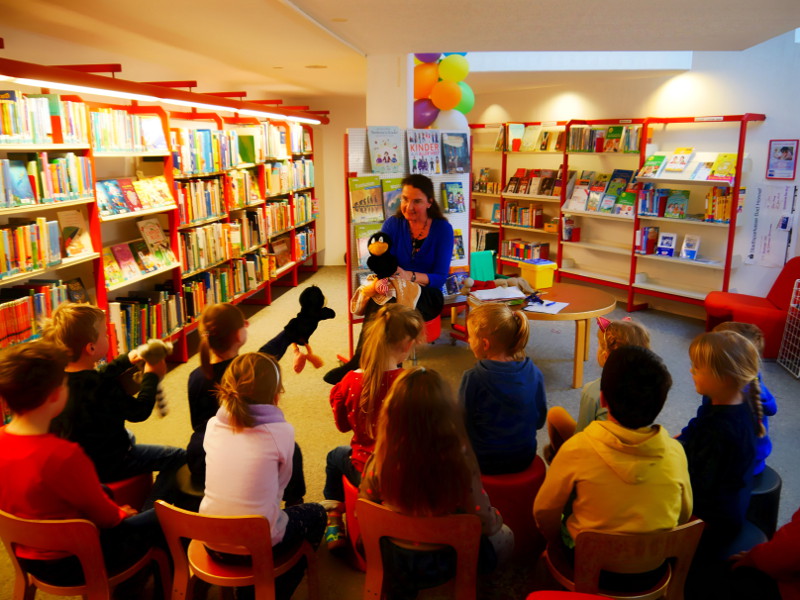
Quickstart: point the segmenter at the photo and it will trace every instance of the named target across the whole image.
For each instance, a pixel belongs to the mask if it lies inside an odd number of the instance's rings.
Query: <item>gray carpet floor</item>
[[[304,453],[308,502],[322,499],[325,457],[328,451],[338,445],[348,444],[350,435],[337,432],[333,422],[328,401],[330,386],[322,381],[323,372],[336,364],[336,356],[347,352],[348,332],[345,267],[325,267],[313,274],[302,276],[298,288],[273,288],[273,303],[268,307],[243,305],[250,323],[245,351],[254,351],[283,328],[299,309],[298,298],[303,286],[318,284],[337,315],[335,319],[321,322],[311,341],[314,350],[327,364],[317,371],[309,364],[301,374],[293,373],[291,351],[281,361],[286,391],[281,407],[296,430],[296,438]],[[694,414],[700,400],[694,389],[689,370],[688,346],[693,337],[703,331],[703,322],[650,309],[630,315],[649,329],[653,348],[665,361],[672,375],[674,384],[658,421],[675,435]],[[775,362],[765,362],[763,366],[764,380],[778,400],[778,415],[771,420],[770,429],[774,450],[767,462],[782,476],[783,482],[779,523],[787,522],[800,503],[800,477],[793,465],[797,433],[800,429],[800,383]],[[533,322],[527,352],[545,375],[548,406],[563,405],[573,416],[577,416],[580,390],[571,388],[574,327],[572,322]],[[154,416],[144,423],[130,425],[139,442],[185,446],[191,432],[186,394],[189,373],[199,365],[199,358],[194,352],[187,363],[172,367],[164,382],[171,412],[164,419]],[[468,346],[464,342],[450,343],[449,321],[445,318],[440,340],[417,350],[419,363],[442,372],[456,391],[463,371],[471,367],[475,360]],[[530,591],[547,586],[546,576],[533,564],[515,564],[481,585],[481,596],[487,598],[524,598]],[[320,554],[323,598],[335,599],[361,598],[364,576],[322,548]],[[0,598],[10,598],[13,574],[7,556],[0,556]],[[590,360],[585,363],[584,383],[600,376],[600,369],[595,360],[597,325],[592,324]],[[548,442],[545,430],[538,434],[539,449]],[[620,318],[628,314],[618,307],[608,318]],[[190,334],[190,346],[197,347],[197,333]],[[307,598],[302,584],[294,597]]]

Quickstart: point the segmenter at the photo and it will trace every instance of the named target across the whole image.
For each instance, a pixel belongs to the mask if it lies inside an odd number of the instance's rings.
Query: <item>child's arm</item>
[[[533,506],[533,514],[539,529],[549,544],[557,544],[561,542],[561,528],[562,514],[576,483],[576,474],[573,467],[576,459],[581,459],[570,452],[570,439],[561,448],[554,458],[551,464],[541,488],[537,494]]]
[[[145,372],[142,377],[140,391],[137,396],[130,396],[120,389],[119,392],[123,398],[123,412],[125,420],[132,422],[141,422],[146,420],[152,413],[156,401],[159,378],[157,372],[149,371],[145,366]]]
[[[755,546],[751,550],[740,557],[735,566],[753,566],[776,579],[796,578],[800,568],[800,509],[794,513],[791,521],[787,523],[777,530],[772,540]]]
[[[543,375],[538,368],[536,368],[537,374],[535,385],[535,398],[538,414],[538,420],[536,426],[537,430],[541,429],[546,423],[547,410],[546,391]]]
[[[579,409],[579,414],[576,426],[575,432],[581,432],[593,421],[597,419],[597,415],[600,408],[599,389],[599,379],[588,383],[582,388]]]
[[[131,353],[125,354],[121,354],[111,361],[104,365],[99,366],[97,370],[103,378],[116,378],[132,367],[135,363],[142,360],[133,350]]]

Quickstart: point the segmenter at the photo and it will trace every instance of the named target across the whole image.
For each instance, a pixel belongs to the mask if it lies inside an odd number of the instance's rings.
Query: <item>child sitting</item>
[[[67,353],[59,346],[42,340],[11,346],[0,354],[0,397],[12,414],[11,422],[0,429],[0,478],[4,483],[0,488],[0,509],[21,518],[41,520],[74,519],[88,519],[100,529],[100,539],[107,571],[114,575],[133,564],[160,536],[158,523],[153,510],[138,514],[129,506],[118,507],[103,491],[92,463],[78,444],[58,438],[48,432],[51,420],[61,412],[67,402],[68,391],[63,372],[68,363]],[[60,586],[79,585],[84,581],[78,559],[74,556],[32,548],[19,546],[14,550],[24,569],[43,581]]]
[[[119,356],[108,364],[96,366],[108,354],[109,346],[105,313],[99,308],[85,304],[64,303],[56,309],[43,331],[44,339],[57,343],[67,350],[69,361],[66,367],[69,396],[64,412],[51,423],[51,431],[64,438],[78,443],[93,462],[101,482],[114,482],[144,473],[159,471],[148,505],[159,498],[169,501],[176,488],[174,480],[175,472],[186,462],[184,449],[167,446],[135,444],[125,425],[125,421],[142,422],[151,415],[156,399],[158,382],[166,373],[165,361],[152,365],[145,363],[140,392],[135,396],[128,394],[120,380],[123,373],[143,360],[135,350]]]
[[[582,387],[578,419],[577,423],[562,406],[551,407],[547,415],[547,420],[550,443],[542,451],[548,464],[564,442],[576,433],[582,431],[594,420],[607,420],[607,411],[600,401],[600,377]],[[609,355],[613,350],[626,346],[638,346],[650,348],[649,333],[643,325],[632,321],[629,317],[614,321],[601,317],[597,317],[598,333],[597,362],[602,369]]]
[[[608,532],[643,533],[670,529],[687,521],[692,513],[692,495],[686,458],[679,442],[670,437],[665,428],[653,424],[664,404],[673,380],[662,360],[649,349],[628,345],[609,353],[601,377],[601,402],[608,411],[608,420],[591,422],[588,427],[565,441],[553,460],[533,507],[534,516],[551,549],[557,551],[562,547],[562,515],[573,495],[572,510],[565,522],[564,543],[571,549],[575,537],[582,531],[590,529]]]
[[[483,474],[518,473],[528,468],[536,455],[536,431],[544,425],[547,408],[544,380],[541,370],[524,354],[529,335],[528,319],[522,311],[512,311],[506,304],[484,304],[470,311],[467,322],[470,347],[478,361],[476,366],[463,374],[459,391],[459,401],[463,405],[466,430]]]
[[[385,400],[379,416],[375,451],[365,465],[360,490],[360,496],[376,503],[383,503],[395,511],[412,516],[438,516],[461,513],[475,514],[480,518],[482,526],[481,553],[478,566],[482,571],[491,570],[496,563],[505,560],[513,550],[513,535],[494,508],[482,488],[478,466],[467,439],[461,416],[447,384],[437,372],[421,367],[415,367],[405,371],[398,377]],[[382,545],[386,570],[385,590],[388,598],[415,598],[417,590],[440,585],[455,575],[455,556],[447,550],[398,543]]]
[[[402,370],[399,366],[408,356],[414,344],[419,340],[424,328],[424,322],[420,313],[414,309],[394,303],[382,307],[371,322],[366,326],[360,369],[348,372],[331,390],[330,401],[337,429],[342,432],[353,431],[350,445],[337,447],[329,452],[327,458],[325,487],[323,493],[328,511],[328,525],[325,538],[330,549],[345,545],[341,516],[343,510],[344,492],[342,481],[342,474],[356,487],[360,484],[364,465],[374,449],[376,424],[384,398]]]
[[[322,537],[326,521],[325,509],[319,504],[302,504],[280,509],[280,500],[292,475],[292,456],[294,452],[294,428],[286,422],[278,403],[283,390],[279,366],[271,356],[259,353],[247,353],[234,358],[223,376],[219,388],[220,410],[208,421],[204,443],[206,454],[206,477],[205,494],[200,506],[200,513],[218,515],[262,515],[269,520],[274,554],[292,549],[306,539],[316,548]],[[305,564],[301,562],[276,580],[276,597],[289,599],[302,578]],[[229,548],[210,549],[211,555],[223,561],[234,562],[243,559]]]

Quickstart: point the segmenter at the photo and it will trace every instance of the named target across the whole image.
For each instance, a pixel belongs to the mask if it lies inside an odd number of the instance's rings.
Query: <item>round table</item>
[[[545,321],[575,321],[575,348],[573,378],[573,388],[580,388],[583,383],[583,363],[589,358],[590,336],[591,329],[590,319],[610,313],[616,306],[616,299],[610,294],[604,291],[589,287],[574,284],[555,282],[552,287],[543,289],[541,298],[546,303],[555,301],[569,303],[566,307],[556,314],[541,313],[525,311],[529,319]]]

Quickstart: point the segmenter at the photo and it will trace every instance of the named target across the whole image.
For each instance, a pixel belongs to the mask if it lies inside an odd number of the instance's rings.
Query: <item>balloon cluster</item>
[[[463,81],[469,72],[469,65],[464,53],[419,53],[414,55],[417,63],[414,69],[414,127],[420,129],[432,126],[437,129],[451,129],[464,130],[468,129],[466,114],[473,108],[475,101],[474,93],[468,84]]]

